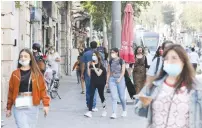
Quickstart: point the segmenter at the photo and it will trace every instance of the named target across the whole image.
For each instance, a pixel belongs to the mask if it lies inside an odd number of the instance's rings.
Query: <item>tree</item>
[[[171,23],[174,22],[175,16],[175,10],[173,6],[167,4],[167,5],[162,6],[162,11],[164,23],[171,26]]]
[[[183,27],[191,31],[202,31],[202,18],[201,16],[202,12],[202,8],[201,4],[197,3],[192,3],[188,2],[188,3],[183,4],[183,12],[181,16],[182,23]]]
[[[103,16],[106,22],[108,30],[109,29],[109,25],[111,21],[112,9],[112,2],[110,1],[83,1],[81,2],[83,6],[83,7],[89,14],[93,16],[93,19],[94,25],[102,26],[103,21],[101,23]],[[133,7],[134,11],[134,16],[138,17],[140,14],[142,10],[142,7],[145,8],[149,6],[150,4],[150,2],[146,1],[129,1],[131,2],[126,1],[122,1],[122,18],[124,14],[124,10],[127,3],[131,3]],[[97,28],[101,29],[100,27]],[[99,24],[101,25],[98,25]]]
[[[147,9],[142,10],[138,18],[135,19],[137,24],[140,24],[144,26],[147,26],[147,29],[151,30],[155,28],[153,27],[157,26],[158,29],[160,26],[160,24],[163,20],[163,16],[161,12],[162,4],[162,2],[153,1],[155,2],[151,2],[149,7],[145,8]]]
[[[104,42],[107,41],[107,30],[109,30],[112,28],[110,27],[109,27],[111,23],[112,9],[112,1],[82,1],[81,3],[83,6],[84,10],[86,10],[93,18],[93,23],[96,29],[99,30],[103,30],[104,40]],[[135,2],[130,2],[133,6],[134,11],[135,11],[134,15],[137,16],[139,15],[141,11],[140,7],[144,6],[142,7],[146,8],[149,4],[149,2],[147,1],[133,1]],[[124,10],[124,9],[127,3],[130,3],[126,1],[122,1],[122,16],[123,18]]]

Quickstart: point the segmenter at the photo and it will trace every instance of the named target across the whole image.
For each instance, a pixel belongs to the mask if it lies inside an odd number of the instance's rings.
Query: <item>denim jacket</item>
[[[189,111],[189,128],[202,128],[202,84],[200,84],[198,80],[195,80],[194,82],[193,89],[191,90],[193,93],[192,92],[190,98]],[[146,94],[144,95],[150,96],[154,99],[155,99],[157,95],[158,95],[162,88],[163,83],[166,78],[165,76],[163,79],[156,81],[153,82],[153,86],[150,88],[147,86],[144,87],[141,91],[141,93]],[[147,118],[148,120],[148,124],[149,126],[152,122],[152,110],[151,103],[149,106]],[[140,100],[136,101],[140,104],[142,104]]]

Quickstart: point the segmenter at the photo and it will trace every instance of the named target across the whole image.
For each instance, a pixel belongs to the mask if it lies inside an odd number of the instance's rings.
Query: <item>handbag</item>
[[[142,101],[136,100],[135,109],[135,114],[141,117],[143,117],[147,118],[149,109],[149,107],[151,105],[143,106],[144,105],[140,102]],[[152,93],[151,89],[149,95],[151,95],[151,91]],[[152,86],[151,85],[150,90],[153,86],[153,83]]]
[[[138,116],[147,118],[149,109],[150,107],[150,105],[152,101],[151,101],[149,105],[145,106],[142,106],[144,105],[140,102],[142,101],[136,100],[135,109],[135,114],[139,115]],[[149,88],[150,90],[148,94],[146,95],[151,96],[151,94],[154,90],[153,86],[154,87],[153,83],[150,88],[149,86]],[[154,100],[157,96],[157,95],[153,97],[155,97]]]
[[[33,106],[32,96],[18,96],[15,101],[15,107],[18,108],[28,108],[32,106]],[[29,94],[29,90],[31,83],[31,74],[30,76],[28,86],[28,92]]]

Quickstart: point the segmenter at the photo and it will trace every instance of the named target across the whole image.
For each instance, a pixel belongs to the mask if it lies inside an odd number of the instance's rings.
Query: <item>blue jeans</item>
[[[17,128],[36,128],[37,126],[38,117],[39,111],[39,106],[33,106],[29,108],[20,108],[22,109],[17,108],[14,106],[13,105],[13,110],[15,121],[17,125]]]
[[[90,87],[90,78],[85,72],[84,80],[85,78],[86,92],[86,103],[89,108],[90,98],[90,92],[91,88]],[[97,92],[97,88],[94,95],[93,104],[93,108],[97,107],[96,106],[96,102]]]
[[[121,80],[120,83],[118,83],[116,82],[118,78],[110,77],[109,82],[109,87],[111,92],[112,102],[112,107],[113,113],[116,113],[117,108],[118,96],[120,100],[122,105],[123,111],[126,111],[126,100],[125,93],[126,87],[125,80],[124,76]]]
[[[77,80],[78,84],[81,83],[81,71],[77,70],[76,69]]]

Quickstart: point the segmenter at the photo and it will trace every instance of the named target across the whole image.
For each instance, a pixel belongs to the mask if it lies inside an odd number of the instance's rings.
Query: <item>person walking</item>
[[[198,64],[200,59],[199,60],[199,55],[198,55],[196,51],[195,53],[195,48],[191,48],[191,53],[189,54],[189,58],[192,65],[195,71],[196,71],[197,65]]]
[[[101,57],[99,53],[100,52],[94,52],[94,55],[93,53],[92,59],[93,61],[88,62],[88,74],[91,79],[90,80],[90,96],[89,111],[84,115],[87,117],[92,117],[93,97],[94,99],[95,90],[98,89],[98,92],[102,103],[103,111],[102,115],[103,117],[107,115],[106,108],[106,101],[104,95],[104,90],[106,83],[106,78],[107,76],[105,67],[102,65],[101,61]]]
[[[167,48],[164,52],[163,56],[164,60],[163,63],[163,67],[160,72],[160,74],[155,81],[149,84],[143,88],[138,97],[137,103],[135,107],[136,113],[139,113],[142,107],[144,107],[144,112],[147,116],[148,122],[148,128],[202,128],[202,108],[201,103],[202,105],[202,92],[201,83],[196,79],[195,75],[194,70],[185,51],[181,45],[173,44]],[[145,108],[150,108],[146,110]]]
[[[149,68],[152,62],[152,55],[150,53],[150,49],[149,51],[148,47],[144,47],[144,52],[147,59],[148,67]]]
[[[45,72],[46,68],[45,61],[43,57],[43,54],[41,52],[41,47],[39,43],[35,43],[32,45],[32,49],[34,57],[37,63],[39,68],[43,75]]]
[[[149,69],[148,70],[146,74],[147,75],[146,77],[146,81],[145,85],[147,85],[156,78],[159,74],[163,64],[163,59],[161,56],[160,59],[156,58],[153,60],[151,64]],[[169,46],[173,44],[173,42],[168,40],[167,40],[165,41],[164,41],[162,45],[162,49],[163,51]],[[159,59],[159,63],[158,61]]]
[[[85,80],[86,90],[86,104],[89,109],[90,97],[90,77],[88,75],[88,70],[87,66],[88,62],[92,61],[92,57],[94,52],[96,51],[97,47],[97,42],[93,41],[90,44],[91,49],[86,49],[86,51],[83,55],[81,59],[82,64],[81,71],[81,79]],[[96,107],[96,102],[97,92],[97,88],[96,91],[94,95],[93,107],[92,111],[96,112],[97,111],[99,110]]]
[[[160,62],[161,61],[162,61],[163,50],[161,46],[159,46],[155,54],[155,55],[152,60],[153,62],[156,58],[157,60],[155,71],[155,73],[156,75],[159,68]]]
[[[112,102],[112,114],[110,118],[113,119],[117,118],[116,114],[118,98],[119,97],[122,106],[123,112],[121,116],[124,117],[128,116],[127,115],[126,106],[126,99],[125,95],[126,89],[125,79],[124,77],[125,71],[126,69],[124,60],[119,57],[119,52],[118,48],[113,48],[111,49],[111,53],[112,61],[111,59],[108,66],[107,77],[107,81],[106,85],[109,86],[111,92]]]
[[[37,123],[39,111],[39,107],[41,100],[43,101],[44,111],[44,115],[47,116],[49,110],[50,100],[46,92],[46,87],[44,78],[38,67],[34,57],[30,50],[28,49],[22,49],[19,54],[18,64],[18,68],[14,71],[12,73],[9,83],[8,99],[7,104],[7,109],[6,116],[9,117],[11,116],[11,110],[13,107],[13,111],[16,124],[18,128],[35,128],[37,127]]]
[[[80,55],[79,57],[78,55],[77,60],[74,65],[72,70],[73,72],[76,68],[77,81],[78,83],[76,84],[81,84],[82,91],[81,94],[85,94],[84,89],[84,84],[82,83],[81,76],[81,68]]]
[[[59,77],[59,63],[61,60],[61,58],[59,54],[52,45],[49,49],[47,57],[47,61],[50,66],[50,68],[55,71],[56,71],[56,76]]]
[[[144,86],[144,85],[146,78],[146,68],[148,68],[147,59],[145,55],[144,56],[144,51],[142,47],[137,47],[137,49],[135,51],[135,59],[136,61],[133,66],[133,80],[135,85],[136,91],[136,93],[139,93],[140,91]]]

